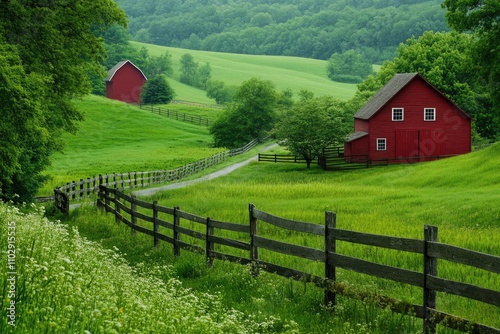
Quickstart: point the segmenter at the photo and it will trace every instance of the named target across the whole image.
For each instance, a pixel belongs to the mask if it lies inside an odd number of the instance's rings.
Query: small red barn
[[[143,72],[129,60],[125,60],[118,63],[108,71],[108,77],[105,79],[106,83],[106,97],[112,99],[123,101],[129,103],[136,103],[140,102],[140,95],[142,91],[142,88],[147,79]]]
[[[397,74],[354,115],[354,132],[346,141],[344,147],[346,161],[358,161],[368,159],[370,163],[385,162],[394,163],[432,160],[440,157],[467,153],[471,151],[471,118],[448,98],[417,73]]]

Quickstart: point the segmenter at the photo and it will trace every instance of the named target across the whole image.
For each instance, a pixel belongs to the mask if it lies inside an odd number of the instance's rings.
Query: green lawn
[[[157,56],[167,51],[172,55],[174,70],[174,78],[178,79],[180,71],[179,60],[183,54],[190,53],[199,64],[209,63],[212,69],[212,78],[216,80],[222,80],[228,85],[239,85],[244,81],[254,77],[274,82],[278,90],[290,89],[296,94],[302,89],[310,90],[317,96],[329,95],[341,99],[348,99],[353,96],[356,90],[356,85],[333,82],[326,75],[326,61],[313,59],[295,57],[279,56],[246,55],[182,49],[135,42],[131,43],[137,47],[146,47],[151,55]],[[200,96],[200,91],[174,82],[175,80],[170,81],[177,94],[176,99],[201,102],[196,99]]]
[[[211,147],[212,139],[206,127],[182,122],[171,119],[140,109],[136,106],[95,96],[89,96],[76,102],[78,107],[84,112],[86,120],[80,124],[80,129],[77,135],[65,135],[66,146],[63,153],[57,153],[52,156],[52,166],[45,172],[52,178],[39,193],[48,196],[56,186],[60,186],[72,181],[107,173],[117,173],[137,171],[147,171],[160,169],[173,169],[194,161],[205,158],[223,150]]]

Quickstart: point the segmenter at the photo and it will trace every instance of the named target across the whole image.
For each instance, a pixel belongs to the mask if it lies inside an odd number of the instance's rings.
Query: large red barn
[[[385,162],[389,163],[423,161],[436,159],[440,157],[467,153],[471,151],[471,118],[442,93],[417,73],[397,74],[368,101],[354,116],[354,132],[347,140],[344,146],[344,154],[347,161],[359,161],[367,159],[372,163]]]
[[[140,102],[140,95],[142,91],[142,88],[147,79],[143,72],[129,60],[125,60],[118,63],[108,71],[108,76],[106,79],[106,97],[112,99],[123,101],[129,103],[136,103]]]

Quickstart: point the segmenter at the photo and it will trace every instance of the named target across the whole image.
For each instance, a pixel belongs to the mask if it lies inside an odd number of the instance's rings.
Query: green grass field
[[[223,150],[211,147],[212,139],[206,127],[195,125],[174,120],[140,109],[136,106],[95,96],[89,96],[76,102],[85,115],[86,120],[80,124],[80,129],[77,135],[66,134],[64,138],[66,143],[63,153],[55,153],[52,158],[52,166],[45,172],[52,178],[39,193],[43,195],[50,195],[56,186],[61,186],[71,181],[108,173],[117,173],[169,169],[173,169],[194,161],[204,158]],[[201,108],[205,116],[210,112],[205,108]],[[198,114],[195,108],[189,114]],[[212,109],[213,113],[218,113],[219,109]]]
[[[296,57],[249,55],[190,50],[160,46],[136,42],[130,42],[137,48],[146,47],[150,55],[157,56],[167,51],[172,55],[174,70],[174,78],[178,78],[180,74],[180,67],[179,60],[183,54],[190,53],[200,65],[209,63],[212,69],[212,79],[224,81],[228,85],[239,85],[244,81],[254,77],[274,82],[278,90],[290,89],[296,94],[302,89],[310,90],[317,96],[329,95],[341,99],[347,99],[353,96],[356,90],[356,85],[333,82],[327,77],[326,68],[326,61]],[[206,103],[212,102],[197,100],[202,98],[203,92],[181,84],[174,80],[169,80],[177,95],[176,99]]]

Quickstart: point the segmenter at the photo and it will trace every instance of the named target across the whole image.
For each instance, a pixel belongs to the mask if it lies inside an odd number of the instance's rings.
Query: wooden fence
[[[288,163],[306,163],[306,161],[304,158],[293,155],[277,154],[265,154],[259,153],[258,157],[258,161],[261,162],[270,162],[281,163],[279,162]]]
[[[160,239],[173,245],[173,253],[178,257],[183,249],[205,254],[209,266],[216,258],[243,264],[251,264],[253,274],[257,276],[260,270],[301,281],[311,282],[325,291],[324,303],[335,304],[337,294],[364,300],[369,296],[365,293],[354,292],[344,284],[336,279],[337,267],[421,288],[423,292],[423,304],[415,304],[385,296],[371,294],[372,302],[383,308],[388,308],[395,312],[414,316],[423,319],[424,333],[435,333],[437,324],[469,333],[500,333],[500,329],[480,324],[440,311],[436,302],[436,292],[442,292],[480,301],[500,308],[500,292],[484,288],[471,284],[438,277],[438,260],[444,260],[480,269],[495,275],[500,273],[500,257],[445,244],[438,242],[437,227],[424,226],[424,240],[369,234],[336,228],[336,215],[331,212],[325,212],[325,225],[300,222],[278,217],[259,210],[253,205],[249,204],[249,224],[219,221],[183,212],[179,207],[169,208],[161,206],[156,202],[151,203],[136,199],[114,188],[103,186],[99,189],[98,206],[102,209],[113,213],[117,222],[123,222],[134,230],[153,237],[154,246],[158,246]],[[423,272],[415,271],[368,261],[339,253],[342,248],[337,241],[390,249],[422,255]],[[299,232],[305,235],[320,237],[324,242],[324,248],[318,249],[271,239],[257,232],[261,222],[283,229]],[[265,261],[259,257],[261,250],[275,252],[324,264],[324,275],[316,275],[298,270],[281,266],[269,260]],[[216,230],[232,231],[242,237],[236,238],[222,237]],[[188,227],[184,221],[191,222],[192,226],[200,226],[202,230]],[[186,242],[184,236],[198,242]]]
[[[152,105],[140,105],[140,108],[151,111],[152,113],[156,113],[160,115],[166,116],[166,117],[182,121],[205,126],[210,126],[212,121],[208,118],[195,115],[191,115],[189,114],[154,106]]]
[[[121,189],[129,189],[152,186],[152,185],[181,179],[223,162],[229,157],[248,152],[260,142],[256,138],[244,146],[240,148],[228,150],[177,168],[172,170],[163,170],[140,172],[115,173],[90,177],[79,181],[73,181],[63,186],[54,189],[54,196],[55,206],[63,213],[69,213],[70,200],[81,200],[97,194],[100,185],[106,185]],[[47,201],[48,197],[44,197],[44,201]]]

